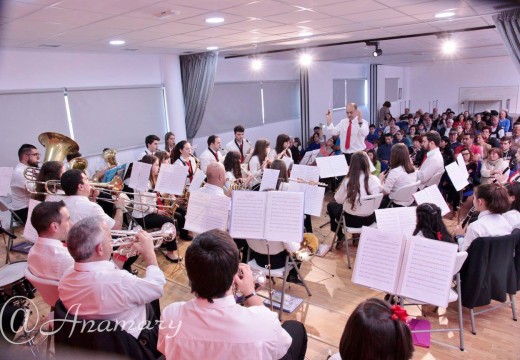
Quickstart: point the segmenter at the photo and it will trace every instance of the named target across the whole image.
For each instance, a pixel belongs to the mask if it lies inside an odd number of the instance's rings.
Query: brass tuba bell
[[[46,148],[45,156],[44,157],[43,162],[52,161],[63,161],[68,153],[77,152],[79,151],[79,147],[77,143],[73,140],[66,136],[58,133],[52,132],[46,132],[39,135],[38,138],[39,142]]]
[[[86,158],[82,157],[75,157],[77,158],[73,158],[69,163],[70,170],[71,169],[77,169],[82,171],[85,172],[88,167],[88,162]]]

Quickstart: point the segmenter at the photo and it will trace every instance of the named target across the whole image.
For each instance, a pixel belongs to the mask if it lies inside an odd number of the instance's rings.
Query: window
[[[357,103],[358,107],[363,106],[367,106],[366,92],[367,80],[365,79],[333,79],[333,109],[344,109],[347,103]]]

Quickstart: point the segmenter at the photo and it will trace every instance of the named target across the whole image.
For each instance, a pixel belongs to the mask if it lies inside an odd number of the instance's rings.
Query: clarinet
[[[509,165],[508,167],[504,169],[504,171],[500,174],[502,175],[506,174],[506,172],[510,171]],[[492,183],[494,184],[498,183],[498,178],[495,178]]]
[[[473,215],[475,211],[476,211],[474,206],[471,207],[471,208],[464,219],[461,226],[464,229]]]

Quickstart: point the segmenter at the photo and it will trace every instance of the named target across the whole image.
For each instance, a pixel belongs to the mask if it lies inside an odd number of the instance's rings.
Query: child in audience
[[[339,354],[332,355],[331,360],[366,359],[406,360],[411,359],[414,351],[411,332],[406,323],[407,314],[405,310],[398,305],[390,306],[388,303],[376,298],[372,298],[365,301],[358,305],[348,320],[341,338],[339,348]]]
[[[425,203],[417,206],[416,211],[417,220],[416,227],[413,233],[415,235],[431,239],[449,242],[455,242],[448,231],[442,219],[441,209],[437,205],[429,203]]]

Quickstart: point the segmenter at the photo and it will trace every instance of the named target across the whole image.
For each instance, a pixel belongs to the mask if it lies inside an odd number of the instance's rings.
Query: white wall
[[[256,72],[251,69],[251,61],[246,58],[224,59],[219,57],[217,67],[215,82],[235,82],[281,80],[299,80],[299,64],[289,61],[272,60],[264,61],[262,70]],[[268,139],[274,148],[274,146],[277,135],[284,133],[290,136],[300,136],[300,119],[299,119],[264,125],[259,127],[247,128],[245,132],[246,137],[254,145],[255,141],[259,139]],[[196,152],[199,156],[207,146],[207,136],[202,137],[197,137],[193,139],[193,145],[196,146]],[[223,147],[235,137],[231,128],[230,131],[218,134],[221,138]]]
[[[420,108],[428,112],[429,101],[438,100],[439,111],[443,111],[448,107],[457,112],[459,108],[459,87],[480,87],[484,88],[490,86],[520,86],[520,76],[509,57],[497,57],[495,58],[467,60],[418,64],[409,67],[409,71],[411,106],[412,112]],[[520,113],[520,108],[509,109],[511,113]]]
[[[18,91],[36,89],[123,86],[159,84],[164,84],[166,88],[170,129],[176,133],[178,139],[185,138],[184,109],[178,56],[169,55],[165,56],[137,54],[106,54],[39,51],[7,50],[3,49],[0,53],[0,91],[8,92],[13,90]],[[118,161],[121,163],[133,160],[144,146],[144,139],[147,134],[143,134],[143,144],[139,144],[138,148],[125,150],[118,153]],[[16,163],[16,153],[18,149],[13,149],[12,154],[0,154],[0,166],[10,166]],[[38,143],[37,139],[20,139],[20,144],[25,142],[35,144],[43,154],[45,149]],[[94,156],[90,161],[89,170],[93,170],[96,160]],[[99,131],[104,129],[92,129],[92,135]],[[131,127],[131,124],[122,124],[121,126]],[[162,139],[165,134],[156,134]]]

